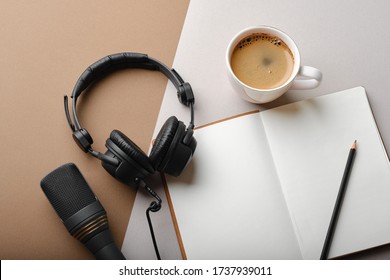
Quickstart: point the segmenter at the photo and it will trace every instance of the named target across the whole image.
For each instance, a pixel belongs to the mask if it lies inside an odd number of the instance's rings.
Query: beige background
[[[113,179],[100,165],[99,161],[81,152],[72,139],[63,108],[63,94],[70,94],[76,81],[85,68],[102,57],[114,53],[128,51],[146,53],[171,67],[188,6],[189,0],[103,1],[67,1],[63,0],[17,1],[1,0],[0,5],[1,16],[0,21],[0,134],[1,138],[0,155],[0,259],[69,259],[92,258],[86,250],[80,250],[80,244],[69,235],[41,190],[39,182],[48,173],[63,163],[75,162],[107,211],[111,230],[118,245],[122,244],[136,192]],[[125,70],[110,76],[102,82],[94,85],[88,96],[80,99],[79,116],[81,122],[94,137],[94,149],[105,152],[104,143],[112,129],[122,130],[147,153],[166,85],[168,80],[161,73],[142,70]]]

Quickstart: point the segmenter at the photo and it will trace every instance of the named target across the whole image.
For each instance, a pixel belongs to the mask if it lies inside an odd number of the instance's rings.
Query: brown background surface
[[[1,160],[0,165],[0,259],[71,259],[92,258],[86,250],[80,250],[80,244],[69,235],[41,190],[39,182],[48,173],[65,162],[75,162],[107,211],[111,230],[118,245],[121,247],[136,192],[113,179],[100,165],[99,161],[81,152],[72,139],[63,108],[63,94],[70,94],[77,79],[87,66],[106,55],[125,51],[146,53],[171,67],[188,6],[189,0],[103,1],[67,1],[63,0],[17,1],[1,0],[0,5],[0,92],[1,96],[0,111]],[[105,152],[104,144],[112,129],[120,129],[147,153],[167,81],[161,73],[142,70],[125,70],[114,74],[97,84],[81,99],[78,107],[80,121],[89,131],[94,139],[94,149]]]

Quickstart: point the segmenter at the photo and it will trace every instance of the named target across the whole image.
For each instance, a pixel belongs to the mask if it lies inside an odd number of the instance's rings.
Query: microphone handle
[[[121,251],[117,247],[114,242],[110,229],[106,229],[101,232],[97,234],[85,243],[84,244],[94,255],[98,260],[125,260],[125,258]]]

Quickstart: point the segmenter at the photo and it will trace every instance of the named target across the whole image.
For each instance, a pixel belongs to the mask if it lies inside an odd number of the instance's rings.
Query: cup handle
[[[295,79],[292,84],[293,85],[289,88],[292,90],[311,89],[318,87],[322,79],[322,72],[316,68],[308,66],[300,66],[300,67],[299,71],[297,75],[304,78],[305,79]]]

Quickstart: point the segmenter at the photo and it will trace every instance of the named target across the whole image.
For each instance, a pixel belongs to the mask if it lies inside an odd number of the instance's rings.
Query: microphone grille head
[[[54,170],[42,179],[40,184],[43,191],[62,221],[66,221],[70,217],[86,206],[96,201],[97,199],[84,178],[75,164],[71,163],[67,163]]]

